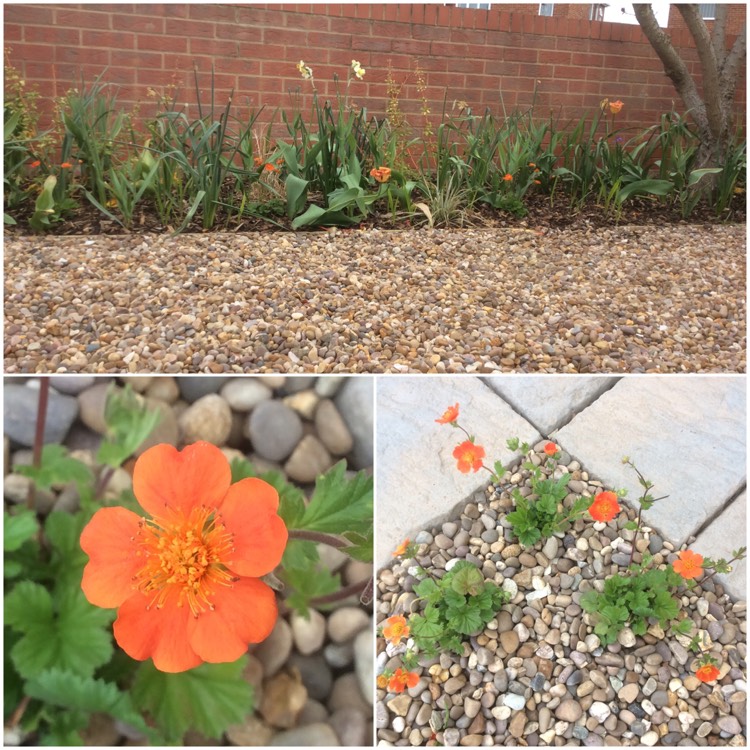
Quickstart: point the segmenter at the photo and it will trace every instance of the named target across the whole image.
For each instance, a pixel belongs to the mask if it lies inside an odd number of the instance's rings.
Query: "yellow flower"
[[[117,199],[114,199],[114,198],[107,201],[106,204],[107,207],[113,208],[117,207],[118,203]]]
[[[361,80],[364,76],[366,71],[361,66],[359,61],[352,60],[351,65],[352,70],[356,77]]]
[[[620,112],[624,105],[623,101],[618,100],[613,102],[609,102],[609,109],[612,114],[616,114]]]
[[[296,66],[303,79],[307,80],[313,77],[313,72],[311,68],[305,64],[303,60],[299,60],[301,61]]]

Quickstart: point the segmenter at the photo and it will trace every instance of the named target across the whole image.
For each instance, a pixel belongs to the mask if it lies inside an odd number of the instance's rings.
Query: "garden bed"
[[[5,372],[216,372],[455,372],[640,373],[745,372],[745,225],[593,226],[584,222],[564,230],[526,222],[504,227],[443,230],[421,228],[392,232],[375,229],[296,233],[10,237],[5,246]]]
[[[513,469],[500,489],[490,485],[485,501],[467,504],[456,518],[417,535],[414,557],[399,559],[379,573],[376,622],[382,627],[388,617],[422,611],[414,587],[427,576],[440,578],[460,559],[477,565],[485,580],[494,581],[512,596],[483,630],[465,640],[461,655],[444,651],[434,658],[420,657],[417,668],[418,684],[397,695],[388,684],[377,691],[376,722],[380,743],[398,745],[585,745],[717,745],[746,746],[746,603],[732,601],[715,578],[678,592],[680,608],[695,624],[699,654],[689,652],[690,636],[676,635],[653,622],[643,636],[624,628],[615,643],[603,646],[580,602],[583,593],[601,585],[606,577],[623,573],[630,560],[632,532],[623,530],[626,522],[635,518],[635,511],[626,508],[607,524],[579,520],[566,532],[524,548],[516,542],[506,516],[514,507],[508,489],[526,485],[529,471]],[[563,452],[556,472],[567,471],[572,475],[566,505],[582,495],[593,496],[603,488]],[[652,554],[654,567],[676,560],[674,546],[646,528],[632,556],[637,563],[643,554]],[[391,673],[401,666],[407,643],[394,644],[378,639],[377,673]],[[715,657],[719,664],[719,678],[709,684],[696,679],[695,658],[701,653]]]

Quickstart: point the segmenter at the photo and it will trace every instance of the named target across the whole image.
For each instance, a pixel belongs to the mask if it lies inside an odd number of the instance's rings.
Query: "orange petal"
[[[201,613],[198,618],[191,618],[188,625],[190,644],[194,650],[206,662],[217,663],[234,661],[247,651],[248,644],[261,642],[270,635],[276,622],[278,611],[273,590],[260,580],[253,578],[242,578],[230,587],[220,587],[213,597],[214,610]]]
[[[277,492],[271,485],[257,478],[247,478],[231,486],[221,507],[221,516],[229,532],[233,534],[234,551],[231,558],[225,563],[232,571],[242,576],[258,577],[270,572],[279,564],[288,540],[288,533],[284,522],[276,513],[279,501]]]
[[[221,503],[231,483],[231,471],[229,463],[218,447],[206,442],[197,442],[178,452],[172,445],[162,444],[152,447],[141,455],[136,464],[133,475],[133,489],[136,497],[143,508],[155,517],[162,517],[170,510],[181,510],[187,513],[196,506],[205,505],[217,508]]]
[[[87,599],[96,606],[108,608],[118,607],[134,593],[133,578],[143,564],[143,560],[135,555],[135,548],[131,539],[138,533],[140,516],[122,507],[108,507],[97,511],[82,532],[80,539],[81,548],[91,558],[83,571],[82,588]]]
[[[155,668],[165,672],[181,672],[200,665],[202,660],[191,647],[188,641],[188,622],[193,619],[189,607],[177,607],[177,592],[166,599],[163,608],[147,607],[152,598],[138,593],[126,600],[120,608],[113,628],[116,641],[127,654],[138,661],[153,658]]]

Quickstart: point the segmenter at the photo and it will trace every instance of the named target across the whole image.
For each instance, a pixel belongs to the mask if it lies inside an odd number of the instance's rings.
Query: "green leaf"
[[[159,735],[147,725],[142,716],[136,711],[129,694],[119,690],[115,684],[79,675],[69,671],[55,668],[42,672],[27,682],[26,689],[27,695],[49,704],[67,709],[69,711],[83,711],[89,713],[104,713],[128,724],[147,735],[153,744],[159,744]]]
[[[23,634],[12,650],[13,663],[24,678],[32,678],[48,668],[57,667],[68,669],[84,676],[91,676],[95,669],[108,661],[113,651],[108,625],[114,617],[114,612],[95,607],[88,602],[80,589],[63,589],[56,603],[43,586],[29,582],[21,582],[5,597],[5,613],[6,623]]]
[[[466,606],[462,611],[454,613],[449,620],[449,625],[456,631],[465,635],[469,635],[481,629],[484,624],[479,610],[470,606]]]
[[[244,656],[232,663],[214,664],[204,664],[194,669],[179,673],[164,673],[157,670],[150,661],[142,664],[137,673],[131,692],[135,705],[152,716],[158,727],[170,741],[180,740],[188,729],[193,728],[209,738],[219,738],[229,725],[242,721],[253,709],[252,691],[250,686],[241,676],[248,659]]]
[[[307,193],[309,182],[291,173],[287,177],[285,182],[287,205],[287,215],[290,220],[295,218],[303,209],[307,200]]]
[[[444,626],[440,623],[438,610],[429,606],[425,611],[423,615],[414,615],[409,619],[410,631],[417,641],[433,641],[441,637],[444,631]]]
[[[93,478],[90,469],[80,461],[69,457],[67,447],[56,443],[51,443],[43,446],[40,467],[28,466],[14,466],[16,472],[32,479],[38,488],[48,489],[55,485],[64,485],[72,482],[81,485],[91,482]]]
[[[653,614],[662,622],[675,618],[679,611],[679,606],[677,602],[668,591],[663,590],[657,592],[653,606]]]
[[[325,474],[318,477],[313,495],[299,524],[299,528],[335,534],[343,534],[347,532],[357,532],[364,535],[371,535],[373,520],[373,478],[362,471],[350,479],[345,478],[346,462],[341,460]]]
[[[15,551],[19,549],[25,542],[35,537],[39,529],[39,524],[36,515],[33,511],[23,508],[17,513],[11,514],[4,510],[4,548],[6,552]]]
[[[503,465],[499,460],[494,463],[494,469],[495,477],[500,481],[507,471]]]
[[[518,535],[519,540],[524,547],[532,547],[541,537],[541,533],[539,529],[535,528],[529,528]]]
[[[637,522],[633,521],[627,521],[629,522],[625,523],[623,528],[627,530],[635,531],[636,530],[638,526]]]
[[[463,561],[457,564],[451,572],[450,584],[453,591],[463,595],[469,595],[473,596],[479,593],[482,589],[484,585],[484,577],[479,569],[470,563]]]
[[[651,179],[639,180],[630,183],[621,189],[618,193],[616,199],[617,203],[621,203],[633,195],[637,195],[646,194],[663,196],[668,194],[673,191],[674,187],[673,183],[667,180]]]
[[[414,587],[414,591],[419,598],[423,598],[428,600],[428,602],[436,603],[441,598],[441,593],[435,581],[431,578],[425,578]]]
[[[128,384],[123,390],[112,386],[108,391],[104,416],[107,427],[107,435],[100,447],[96,457],[99,463],[117,468],[142,445],[162,418],[161,411],[149,408],[144,399],[133,392]]]
[[[244,459],[234,458],[231,463],[232,483],[236,483],[242,479],[256,477],[261,479],[275,488],[279,495],[279,514],[284,521],[288,528],[298,527],[305,510],[304,494],[296,487],[288,482],[283,474],[279,471],[257,472],[252,463]]]
[[[354,559],[364,562],[372,562],[373,558],[373,539],[372,534],[367,536],[354,532],[347,532],[342,535],[351,543],[347,547],[342,547],[340,551],[345,553]]]
[[[288,542],[283,555],[281,565],[283,569],[292,568],[304,569],[317,563],[320,559],[317,546],[314,542],[294,539]]]
[[[286,568],[279,574],[289,589],[285,597],[285,604],[305,617],[308,613],[310,600],[322,596],[332,593],[340,588],[340,578],[338,574],[334,575],[326,568],[320,564],[314,567],[309,565],[303,568]]]

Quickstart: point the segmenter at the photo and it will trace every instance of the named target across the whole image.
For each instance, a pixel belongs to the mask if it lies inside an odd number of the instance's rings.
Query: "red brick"
[[[391,38],[381,38],[373,36],[374,37],[356,37],[352,39],[351,50],[381,53],[387,53],[391,51]]]
[[[51,25],[54,23],[53,10],[52,8],[36,5],[13,4],[4,4],[4,24],[15,23],[26,25]]]
[[[131,50],[135,48],[135,35],[129,32],[107,31],[82,30],[82,45],[85,47],[104,47],[113,50]]]
[[[215,24],[203,21],[194,21],[182,19],[176,19],[168,18],[166,21],[165,32],[167,36],[177,35],[186,37],[213,38],[216,36],[216,28]],[[243,28],[235,24],[231,26],[237,30]],[[225,23],[225,28],[229,25]]]
[[[331,30],[331,19],[326,15],[316,14],[312,15],[297,13],[287,13],[284,18],[285,26],[290,29],[308,30],[312,30],[324,32]],[[348,29],[349,24],[347,24],[347,31]]]
[[[100,70],[109,65],[109,51],[98,49],[87,49],[79,47],[54,47],[54,58],[56,62],[63,63],[77,63],[101,66]]]
[[[55,22],[58,27],[86,28],[95,29],[107,29],[111,28],[110,23],[112,16],[107,13],[98,12],[94,9],[98,6],[89,6],[93,10],[76,10],[64,8],[57,8],[55,11]]]
[[[193,4],[188,4],[189,12],[189,17],[191,20],[207,22],[220,22],[238,23],[237,7],[233,5],[222,5],[209,3],[205,4]]]
[[[244,25],[216,24],[215,31],[216,38],[236,41],[251,42],[257,44],[262,43],[264,30],[253,26]]]
[[[78,46],[80,43],[80,31],[76,29],[64,28],[57,28],[50,26],[46,26],[26,25],[24,32],[24,41],[32,43],[37,43],[52,44],[70,46]]]
[[[110,57],[112,66],[126,67],[143,67],[147,69],[157,69],[162,67],[162,54],[142,51],[129,51],[112,49]]]
[[[162,17],[144,16],[136,16],[124,14],[117,14],[112,16],[113,23],[112,28],[118,30],[136,32],[146,34],[163,34],[166,20]]]
[[[188,39],[185,37],[170,37],[142,34],[137,34],[137,49],[178,53],[186,53],[188,49]]]

